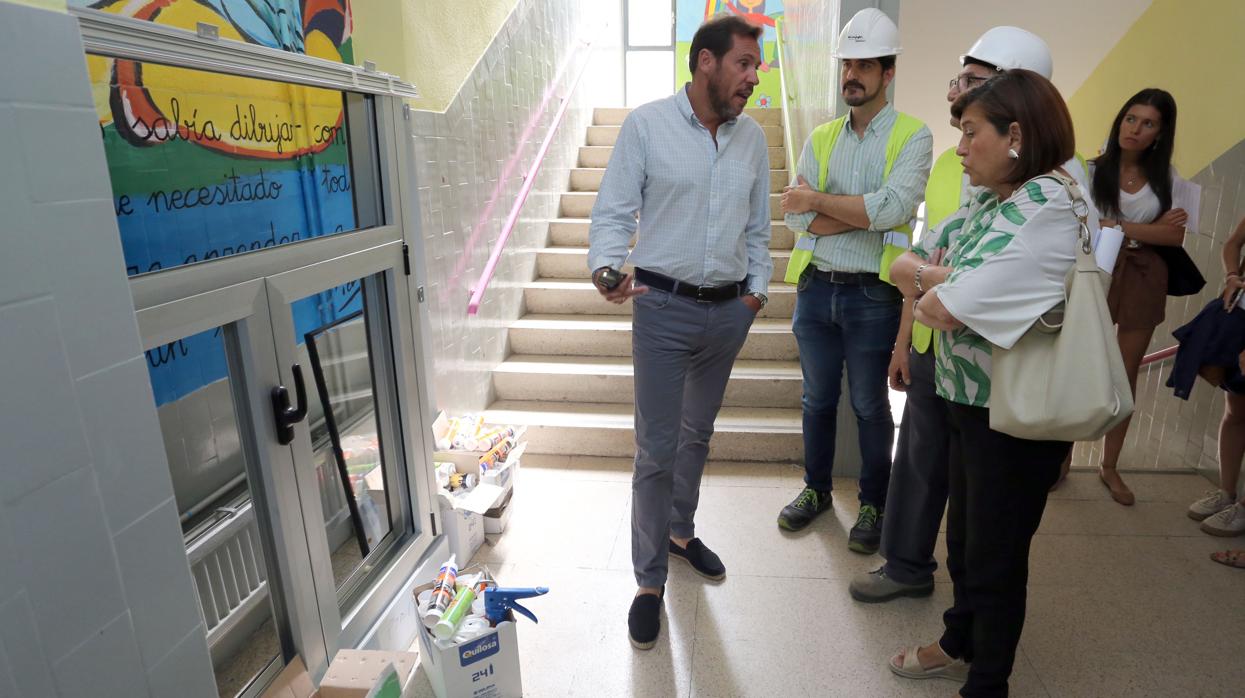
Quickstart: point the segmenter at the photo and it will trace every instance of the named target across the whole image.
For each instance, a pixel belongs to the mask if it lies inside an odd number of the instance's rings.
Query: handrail
[[[550,125],[532,164],[524,178],[523,184],[511,209],[477,283],[473,286],[467,309],[468,315],[476,315],[485,293],[495,273],[505,247],[518,221],[520,213],[533,187],[540,168],[552,144],[553,139],[568,110],[572,96],[590,61],[585,60],[580,62],[580,67],[569,87],[561,98],[559,109]],[[593,39],[583,42],[579,50],[588,50],[596,40],[595,35]],[[569,65],[577,52],[571,52],[563,65],[563,70]],[[552,91],[552,84],[551,91],[546,94],[546,99],[538,113],[543,113]],[[561,77],[562,69],[554,81]],[[528,127],[535,126],[534,120]],[[482,217],[481,224],[488,218]]]
[[[1145,366],[1149,364],[1164,360],[1173,356],[1177,353],[1178,344],[1144,356],[1139,366]]]
[[[785,16],[777,18],[775,28],[777,53],[779,64],[780,98],[784,136],[784,146],[787,168],[790,182],[794,184],[798,175],[796,168],[796,157],[792,142],[792,131],[790,123],[789,104],[790,97],[786,81],[787,62],[785,57],[784,42]]]

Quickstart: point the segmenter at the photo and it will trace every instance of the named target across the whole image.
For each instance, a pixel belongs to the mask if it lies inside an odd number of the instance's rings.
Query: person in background
[[[1030,544],[1071,443],[1021,439],[990,429],[991,358],[993,346],[1012,347],[1042,315],[1064,301],[1066,276],[1074,263],[1081,224],[1073,210],[1075,184],[1060,167],[1073,156],[1074,140],[1071,117],[1061,96],[1050,82],[1033,71],[1009,70],[959,97],[951,108],[963,131],[958,151],[976,191],[955,215],[962,230],[946,254],[951,272],[925,279],[925,268],[917,272],[923,292],[915,308],[916,319],[939,331],[935,375],[938,392],[948,403],[951,448],[947,521],[948,569],[954,585],[954,605],[945,612],[942,639],[928,645],[908,647],[889,661],[889,669],[902,677],[964,680],[961,697],[1005,696],[1024,622]],[[936,239],[917,247],[918,255],[929,256]],[[1092,228],[1098,221],[1091,211],[1087,222]]]
[[[1245,496],[1238,498],[1242,461],[1245,457],[1245,378],[1245,345],[1226,348],[1230,352],[1239,350],[1237,372],[1230,372],[1221,367],[1201,367],[1203,376],[1225,391],[1225,407],[1218,434],[1218,447],[1220,486],[1189,506],[1189,517],[1201,523],[1201,529],[1207,533],[1220,536],[1236,536],[1245,534]],[[1244,322],[1245,309],[1238,307],[1238,296],[1244,292],[1245,282],[1242,278],[1241,252],[1245,242],[1245,219],[1241,220],[1222,248],[1222,257],[1225,279],[1221,300],[1223,313],[1213,314],[1222,323],[1233,322],[1237,324]],[[1216,561],[1245,568],[1245,556],[1238,550],[1237,555]]]
[[[630,640],[637,649],[649,649],[657,642],[669,555],[684,560],[700,575],[717,581],[725,577],[725,565],[695,534],[694,520],[709,443],[734,361],[744,343],[756,314],[764,307],[771,273],[768,146],[761,126],[742,113],[758,80],[760,28],[736,17],[722,16],[705,22],[694,35],[689,61],[693,79],[673,96],[638,107],[624,120],[591,215],[589,260],[595,286],[606,299],[620,304],[634,298],[633,347],[636,452],[632,486],[632,561],[638,587],[627,618]],[[628,260],[635,268],[635,280],[619,272]],[[638,240],[629,256],[628,244],[638,230]]]
[[[798,236],[785,279],[799,286],[792,328],[798,342],[803,378],[803,430],[806,486],[777,516],[780,529],[800,531],[830,507],[837,420],[845,364],[852,408],[857,418],[861,465],[858,517],[848,536],[848,549],[867,555],[878,551],[891,463],[894,426],[887,389],[887,369],[901,317],[902,295],[889,281],[890,262],[909,247],[912,221],[929,173],[933,138],[923,122],[897,111],[887,102],[886,89],[894,78],[896,55],[900,53],[898,28],[882,11],[869,7],[856,14],[842,29],[834,56],[841,60],[841,89],[850,114],[817,127],[809,137],[798,162],[798,186],[788,188],[781,197],[786,223]]]
[[[1175,101],[1168,92],[1158,89],[1143,89],[1127,101],[1116,116],[1104,151],[1091,165],[1092,197],[1103,227],[1120,226],[1126,238],[1115,264],[1107,301],[1117,329],[1118,343],[1135,397],[1139,367],[1157,326],[1164,321],[1168,279],[1167,266],[1155,246],[1182,246],[1187,213],[1181,209],[1172,209],[1173,154],[1177,112]],[[1131,419],[1126,419],[1106,435],[1099,476],[1115,501],[1126,506],[1134,504],[1135,497],[1118,473],[1117,466]]]
[[[903,313],[889,371],[890,388],[907,393],[887,497],[890,513],[884,520],[880,551],[886,563],[872,572],[858,574],[849,585],[850,596],[860,602],[883,602],[902,597],[923,597],[934,593],[934,551],[947,499],[949,429],[946,403],[936,392],[934,377],[933,331],[912,321],[912,307],[916,294],[914,271],[926,260],[908,251],[891,266],[891,279],[905,294]],[[962,69],[950,82],[947,100],[951,104],[962,94],[981,85],[1004,69],[1026,68],[1049,79],[1053,68],[1049,49],[1043,39],[1018,27],[1002,26],[987,30],[960,59]],[[937,240],[927,266],[938,267],[941,257],[960,228],[939,226],[961,206],[970,188],[954,146],[937,159],[925,191],[925,213],[929,226],[922,242]],[[1072,171],[1083,171],[1075,158],[1064,165]],[[927,279],[947,270],[927,271]]]

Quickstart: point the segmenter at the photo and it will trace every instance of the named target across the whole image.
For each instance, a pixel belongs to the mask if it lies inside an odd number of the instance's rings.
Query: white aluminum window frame
[[[384,222],[380,225],[136,276],[129,283],[144,349],[154,347],[195,333],[267,312],[271,278],[350,256],[390,256],[398,249],[407,261],[401,295],[388,299],[393,334],[395,385],[405,418],[401,432],[406,458],[404,469],[412,506],[413,533],[394,554],[388,566],[352,608],[341,610],[326,601],[324,590],[292,582],[289,572],[311,568],[306,544],[311,533],[302,521],[297,484],[279,479],[261,484],[268,496],[276,559],[268,562],[281,575],[283,598],[278,604],[279,621],[287,623],[311,673],[319,677],[338,648],[356,646],[369,635],[414,572],[429,564],[441,526],[430,479],[431,444],[427,438],[432,420],[430,323],[424,297],[424,255],[417,198],[406,193],[415,191],[415,165],[409,106],[403,100],[420,96],[415,86],[368,66],[358,67],[217,37],[210,26],[192,32],[85,8],[69,8],[81,31],[85,53],[373,96]],[[254,422],[270,427],[252,435],[255,440],[272,439],[270,407],[252,395],[238,398],[249,403]],[[247,356],[243,376],[279,374],[275,358]],[[259,693],[273,672],[266,672],[247,693]],[[272,323],[266,316],[260,330],[271,342]],[[254,338],[242,336],[242,352],[255,345]],[[391,275],[404,269],[391,267]]]

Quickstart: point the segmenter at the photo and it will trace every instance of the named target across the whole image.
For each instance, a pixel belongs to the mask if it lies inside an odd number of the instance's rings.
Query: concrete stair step
[[[497,400],[531,400],[555,402],[594,402],[631,405],[634,401],[634,373],[630,357],[556,356],[513,355],[492,371]],[[799,363],[788,361],[758,361],[743,360],[735,362],[724,399],[723,405],[745,407],[762,405],[768,407],[799,408],[801,403],[802,379]]]
[[[586,146],[611,146],[615,145],[621,129],[621,125],[593,125],[587,127]],[[761,125],[768,146],[773,147],[783,146],[783,133],[781,125],[766,125]]]
[[[546,314],[530,313],[511,324],[509,332],[510,351],[514,354],[572,356],[600,356],[629,357],[632,350],[631,319],[627,316]],[[761,317],[754,322],[738,358],[749,360],[798,361],[798,350],[789,319]]]
[[[578,166],[582,168],[605,168],[612,153],[612,146],[596,146],[588,145],[579,147]],[[774,170],[784,170],[787,166],[786,162],[785,149],[781,146],[769,146],[769,167]]]
[[[634,407],[630,404],[581,403],[575,402],[498,400],[482,413],[486,423],[526,425],[527,452],[537,454],[582,455],[625,458],[634,456]],[[803,462],[802,415],[798,408],[762,408],[750,407],[723,407],[715,423],[715,432],[710,444],[710,459],[740,461]]]
[[[597,192],[568,192],[560,195],[560,216],[567,218],[587,218],[591,216],[592,209],[597,199]],[[772,193],[770,197],[771,217],[777,216],[776,220],[782,220],[780,194]]]
[[[633,110],[629,108],[595,108],[593,121],[594,125],[621,125],[626,117]],[[773,108],[765,109],[752,108],[745,109],[745,113],[763,125],[771,125],[782,126],[782,114],[781,109]]]
[[[551,220],[549,230],[549,244],[560,247],[578,247],[587,248],[589,244],[590,219],[586,216],[577,218],[560,218]],[[794,243],[794,235],[781,220],[772,222],[770,246],[770,250],[791,250]]]
[[[598,192],[606,168],[576,168],[571,171],[569,182],[569,190],[573,192]],[[786,170],[770,170],[770,193],[780,193],[789,182]]]
[[[587,267],[588,247],[547,247],[537,252],[537,277],[543,279],[587,279],[590,271]],[[770,253],[774,266],[774,271],[771,277],[772,282],[781,282],[792,253],[788,250],[775,250]]]
[[[525,305],[527,313],[563,315],[605,315],[630,317],[633,310],[632,303],[613,304],[605,301],[588,279],[555,279],[541,278],[523,285]],[[795,307],[796,287],[786,284],[774,284],[769,287],[769,302],[761,312],[758,318],[792,318]]]

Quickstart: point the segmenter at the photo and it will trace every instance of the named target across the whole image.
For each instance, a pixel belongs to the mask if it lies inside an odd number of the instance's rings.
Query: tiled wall
[[[574,167],[594,106],[614,106],[622,104],[621,4],[581,0],[521,0],[445,113],[413,111],[420,213],[428,263],[427,285],[435,358],[435,407],[454,412],[483,409],[491,399],[489,371],[506,357],[506,324],[523,314],[522,284],[535,278],[535,251],[544,245],[548,220],[558,216],[558,195],[566,189],[569,168]],[[478,315],[470,318],[466,311],[470,291],[480,274],[558,106],[558,100],[588,54],[574,60],[558,82],[556,95],[541,110],[547,88],[579,39],[590,37],[600,20],[613,20],[597,37],[588,66],[526,204]],[[508,164],[515,152],[520,155],[514,164]]]
[[[784,74],[789,95],[791,136],[789,141],[794,145],[793,161],[797,159],[805,141],[816,127],[834,117],[837,91],[837,81],[829,51],[837,37],[839,22],[840,3],[805,0],[790,0],[785,6]]]
[[[1143,368],[1138,380],[1137,407],[1120,460],[1121,469],[1198,470],[1218,481],[1218,430],[1224,407],[1223,392],[1199,380],[1188,401],[1177,399],[1166,385],[1172,362],[1168,360]],[[1241,142],[1190,179],[1203,187],[1200,231],[1186,239],[1185,248],[1198,264],[1208,283],[1203,292],[1195,296],[1168,299],[1165,323],[1156,330],[1149,351],[1154,352],[1176,344],[1171,332],[1195,316],[1210,299],[1219,295],[1223,276],[1221,253],[1223,244],[1245,213],[1245,142]],[[1097,466],[1101,459],[1101,443],[1077,445],[1075,465]]]
[[[0,696],[215,696],[212,668],[178,524],[170,478],[126,279],[103,153],[76,23],[66,15],[0,2],[0,139],[0,246],[5,251],[0,261],[0,478]]]

